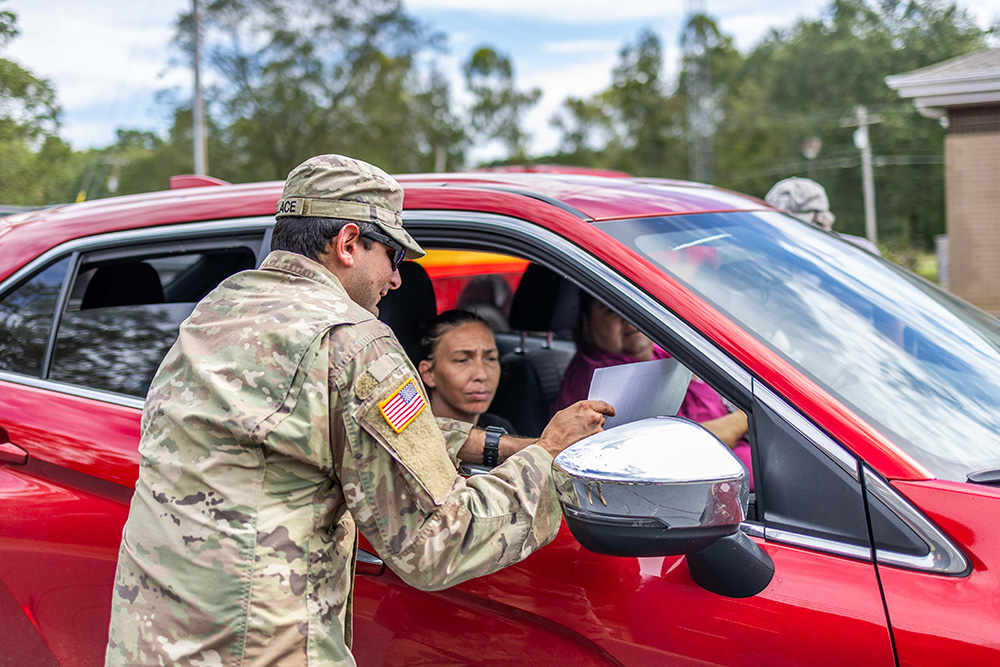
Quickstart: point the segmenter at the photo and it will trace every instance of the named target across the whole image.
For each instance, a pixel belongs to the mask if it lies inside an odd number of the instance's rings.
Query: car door
[[[391,573],[358,581],[355,651],[361,664],[473,664],[751,664],[894,664],[892,643],[872,554],[859,462],[709,341],[603,263],[558,236],[529,223],[493,216],[453,215],[408,220],[407,227],[426,247],[491,250],[544,264],[608,303],[750,415],[757,492],[750,519],[743,528],[774,560],[775,576],[761,594],[739,600],[702,590],[692,579],[683,558],[614,558],[586,552],[563,527],[555,542],[517,565],[441,593],[422,593],[403,586]]]
[[[118,233],[72,242],[43,255],[0,285],[0,428],[0,501],[6,510],[0,516],[0,645],[9,664],[103,665],[103,660],[118,547],[137,473],[140,416],[146,388],[162,357],[176,337],[177,326],[202,296],[230,273],[255,266],[264,230],[260,223],[243,221]]]

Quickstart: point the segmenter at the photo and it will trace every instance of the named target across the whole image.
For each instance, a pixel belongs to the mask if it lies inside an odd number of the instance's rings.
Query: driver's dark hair
[[[461,325],[473,322],[481,324],[492,332],[492,328],[486,320],[477,314],[466,310],[452,309],[443,312],[435,317],[423,323],[420,329],[420,345],[418,362],[425,360],[433,360],[442,336],[452,329]]]
[[[327,244],[335,239],[346,224],[351,223],[357,225],[362,235],[361,242],[365,249],[370,249],[376,242],[364,235],[373,232],[379,232],[379,228],[374,223],[326,217],[308,216],[285,216],[277,219],[272,233],[271,250],[283,250],[303,255],[317,262],[321,254],[326,250]]]

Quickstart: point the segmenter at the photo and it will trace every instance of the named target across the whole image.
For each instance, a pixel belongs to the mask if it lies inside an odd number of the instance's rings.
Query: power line
[[[745,170],[725,174],[723,180],[734,182],[752,180],[763,177],[772,177],[806,173],[809,167],[809,163],[806,159],[782,162],[773,162],[751,171]],[[917,165],[945,165],[944,156],[926,155],[895,155],[874,157],[872,161],[874,167]],[[814,168],[818,171],[824,171],[854,169],[861,166],[861,160],[859,156],[844,156],[842,157],[828,157],[823,159],[815,160]]]

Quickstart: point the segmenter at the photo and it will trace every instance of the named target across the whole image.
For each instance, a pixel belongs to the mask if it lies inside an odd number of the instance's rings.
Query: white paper
[[[669,358],[600,368],[595,370],[588,395],[590,400],[603,400],[611,404],[616,410],[616,415],[605,422],[605,429],[649,417],[675,415],[682,404],[692,373],[675,359]]]

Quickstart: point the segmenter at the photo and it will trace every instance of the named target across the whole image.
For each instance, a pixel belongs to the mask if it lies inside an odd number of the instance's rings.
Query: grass
[[[938,261],[935,253],[913,248],[896,249],[883,245],[879,245],[884,257],[932,282],[938,283]]]

